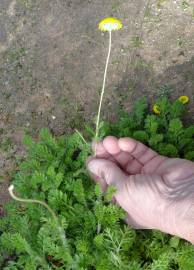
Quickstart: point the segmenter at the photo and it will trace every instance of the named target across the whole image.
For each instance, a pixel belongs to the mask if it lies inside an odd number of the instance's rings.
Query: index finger
[[[127,152],[139,162],[144,166],[154,158],[158,156],[158,153],[153,150],[142,143],[131,138],[127,138],[127,137],[125,138],[121,138],[118,140],[118,144],[121,150]]]

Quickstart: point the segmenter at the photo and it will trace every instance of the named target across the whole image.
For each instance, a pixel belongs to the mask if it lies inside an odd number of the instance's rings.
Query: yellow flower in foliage
[[[185,104],[189,102],[189,97],[187,96],[180,96],[178,99],[181,103]]]
[[[117,19],[112,17],[110,17],[103,19],[99,24],[99,29],[102,31],[113,31],[121,29],[123,26],[120,20]]]
[[[153,112],[158,115],[160,115],[161,112],[160,111],[159,106],[155,104],[153,107]]]

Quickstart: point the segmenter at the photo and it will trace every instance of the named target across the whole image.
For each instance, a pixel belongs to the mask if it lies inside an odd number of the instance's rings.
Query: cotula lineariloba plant
[[[105,90],[105,86],[107,71],[109,60],[111,49],[111,32],[122,28],[122,24],[120,20],[113,18],[109,17],[102,20],[99,24],[99,29],[106,32],[107,30],[109,33],[109,46],[104,75],[103,84],[101,92],[99,106],[97,115],[96,126],[95,140],[98,140],[99,136],[99,132],[100,118],[102,103],[104,95]],[[57,217],[51,208],[44,202],[37,200],[20,198],[13,194],[14,187],[12,184],[9,188],[9,192],[12,198],[18,201],[26,203],[36,203],[40,204],[45,207],[46,207],[55,221],[57,225],[58,230],[59,230],[62,242],[65,244],[65,237],[59,224],[58,225]],[[87,143],[79,131],[77,131],[77,132],[84,142],[87,144]]]

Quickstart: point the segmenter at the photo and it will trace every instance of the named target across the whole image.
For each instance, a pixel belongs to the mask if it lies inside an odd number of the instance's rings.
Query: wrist
[[[178,227],[177,233],[178,231],[177,236],[178,236],[188,241],[193,244],[194,244],[194,220],[193,216],[194,210],[194,203],[191,202],[191,199],[189,203],[188,201],[188,208],[184,211],[182,210],[183,215],[179,214],[179,218],[177,218],[177,229]]]
[[[179,234],[181,235],[178,235],[179,237],[184,239],[191,243],[192,244],[194,244],[194,223],[190,224],[185,224],[183,229],[181,231],[183,232]]]
[[[186,240],[191,243],[194,244],[194,222],[191,222],[191,221],[187,219],[183,219],[182,221],[180,220],[179,219],[176,223],[176,227],[174,228],[176,228],[174,232],[174,236],[175,235],[185,240]]]
[[[167,215],[165,215],[165,218],[161,220],[160,226],[160,230],[171,235],[174,235],[179,237],[193,244],[194,244],[194,219],[186,217],[186,213],[182,215],[179,213],[177,216],[176,210],[174,213],[169,211],[165,211],[167,212]],[[189,212],[190,212],[189,217],[193,211],[192,212],[191,207],[189,207]],[[188,211],[186,211],[187,212],[188,214]]]

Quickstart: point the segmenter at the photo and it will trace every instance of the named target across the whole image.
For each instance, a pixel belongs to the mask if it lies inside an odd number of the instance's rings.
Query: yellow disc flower
[[[113,31],[121,29],[123,26],[120,20],[117,19],[112,17],[108,17],[104,19],[99,23],[99,29],[102,31]]]
[[[160,115],[161,112],[160,111],[159,106],[155,104],[153,107],[153,112],[158,115]]]
[[[181,103],[185,104],[189,102],[189,97],[187,96],[180,96],[178,99]]]

